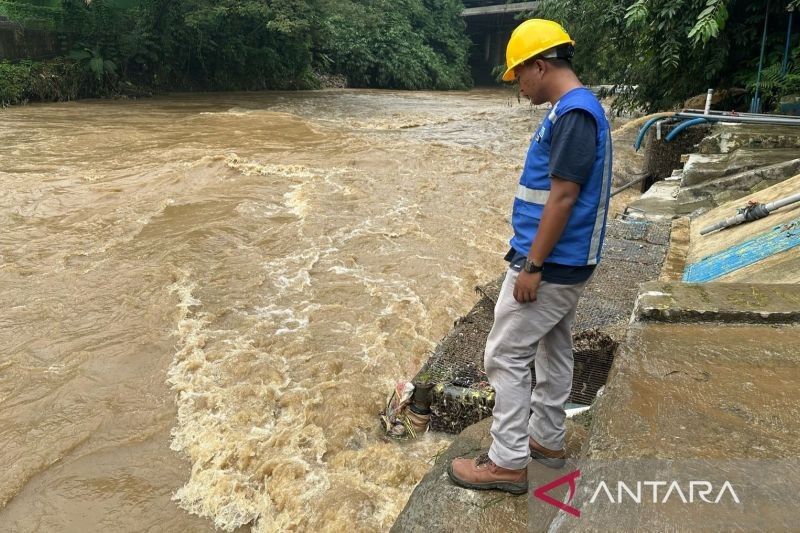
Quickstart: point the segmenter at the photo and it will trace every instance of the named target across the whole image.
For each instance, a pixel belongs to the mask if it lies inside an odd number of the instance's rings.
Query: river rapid
[[[209,531],[213,529],[386,531],[451,435],[429,434],[408,444],[384,441],[377,416],[396,380],[411,378],[455,320],[476,302],[474,287],[498,275],[503,269],[512,199],[529,139],[542,114],[508,91],[490,90],[452,93],[331,90],[326,91],[173,95],[135,101],[84,101],[0,109],[0,465],[0,531]]]

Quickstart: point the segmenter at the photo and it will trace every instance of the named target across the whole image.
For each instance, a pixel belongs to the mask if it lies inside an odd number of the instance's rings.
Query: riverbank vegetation
[[[121,95],[136,96],[171,90],[225,90],[304,89],[331,85],[407,89],[464,89],[472,84],[468,63],[470,45],[460,13],[464,4],[457,0],[0,0],[0,16],[11,20],[23,32],[47,33],[55,44],[47,59],[0,61],[0,104]],[[627,89],[618,93],[613,105],[618,109],[653,111],[678,107],[686,98],[703,93],[709,88],[728,89],[726,106],[744,108],[754,94],[757,78],[764,111],[773,110],[784,95],[800,94],[800,41],[795,30],[787,48],[788,8],[795,9],[794,26],[800,29],[800,0],[543,0],[531,15],[559,20],[577,41],[576,69],[587,84],[613,84]],[[763,27],[768,14],[763,72],[758,76]]]
[[[328,79],[340,79],[349,86],[407,89],[463,89],[472,85],[467,62],[470,42],[465,35],[459,0],[133,0],[0,0],[0,14],[24,28],[56,33],[58,42],[56,58],[37,61],[0,61],[0,102],[8,104],[29,100],[55,100],[123,94],[142,94],[165,90],[244,90],[318,88]]]
[[[577,42],[576,67],[586,83],[612,83],[632,88],[621,93],[614,103],[619,108],[638,108],[650,111],[672,108],[691,96],[703,93],[709,88],[722,89],[743,88],[745,100],[754,95],[765,17],[768,16],[765,56],[760,88],[765,110],[773,109],[783,95],[800,93],[800,46],[796,31],[800,24],[800,0],[542,0],[534,15],[559,20]],[[784,67],[789,8],[794,8],[794,39]]]

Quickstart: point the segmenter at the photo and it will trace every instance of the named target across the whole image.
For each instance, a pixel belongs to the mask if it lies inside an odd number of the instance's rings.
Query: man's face
[[[515,67],[514,73],[519,83],[520,91],[522,95],[530,99],[533,104],[538,105],[545,102],[546,98],[543,92],[543,78],[546,66],[544,60],[538,60]]]

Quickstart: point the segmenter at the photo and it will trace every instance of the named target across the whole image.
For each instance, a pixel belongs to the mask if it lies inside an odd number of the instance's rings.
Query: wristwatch
[[[537,265],[528,259],[527,258],[523,266],[523,270],[527,273],[538,273],[543,271],[543,265]]]

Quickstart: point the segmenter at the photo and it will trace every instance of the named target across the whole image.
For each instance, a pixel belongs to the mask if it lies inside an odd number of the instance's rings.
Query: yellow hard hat
[[[515,77],[513,72],[514,68],[529,59],[556,46],[568,43],[574,45],[575,43],[560,24],[550,20],[540,19],[529,19],[520,24],[512,33],[506,49],[506,70],[503,76],[503,81],[513,81]]]

